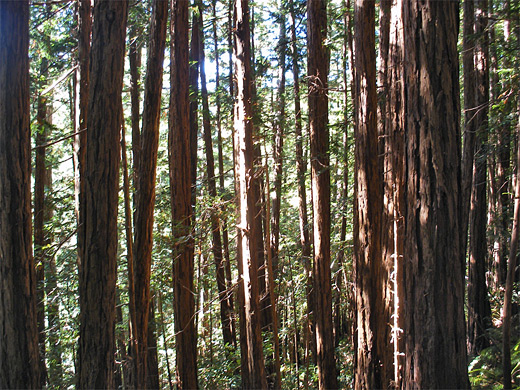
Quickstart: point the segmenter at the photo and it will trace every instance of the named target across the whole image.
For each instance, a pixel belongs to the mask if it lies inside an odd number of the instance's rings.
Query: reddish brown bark
[[[198,389],[197,376],[197,350],[195,320],[195,305],[193,283],[194,273],[193,242],[190,238],[192,232],[191,177],[191,164],[187,163],[191,160],[189,109],[189,70],[188,47],[188,2],[181,0],[172,0],[171,7],[171,65],[171,79],[169,130],[169,154],[173,235],[177,242],[173,255],[174,265],[174,310],[175,320],[178,380],[179,389]]]
[[[262,234],[256,231],[255,216],[255,197],[253,191],[254,176],[253,157],[253,132],[251,51],[250,44],[249,5],[247,0],[237,0],[234,7],[235,19],[235,36],[234,55],[235,75],[237,83],[237,97],[235,107],[235,127],[234,141],[236,157],[235,166],[238,188],[239,219],[238,224],[238,257],[240,282],[239,286],[241,339],[242,387],[246,389],[267,388],[260,325],[258,271],[258,250],[255,234]]]
[[[216,271],[217,285],[221,310],[221,318],[224,344],[231,346],[236,345],[236,337],[232,315],[233,311],[231,296],[227,290],[223,257],[222,250],[222,243],[220,231],[220,222],[218,217],[217,210],[211,209],[211,218],[212,249]],[[200,55],[199,59],[201,88],[203,115],[203,134],[205,149],[208,186],[208,193],[212,198],[217,199],[217,190],[215,173],[213,147],[207,86],[206,80],[205,65],[204,40],[200,39]]]
[[[78,389],[98,388],[114,387],[115,325],[116,312],[115,308],[117,253],[117,208],[118,204],[121,114],[121,98],[123,75],[123,64],[128,1],[98,1],[94,8],[94,19],[92,43],[91,72],[87,125],[87,149],[85,174],[84,243],[80,273],[80,324]]]
[[[318,382],[320,389],[330,389],[337,388],[337,375],[334,354],[334,340],[333,336],[331,282],[330,261],[330,174],[329,159],[328,101],[327,92],[329,55],[324,45],[327,35],[327,17],[326,2],[322,0],[309,0],[307,4],[309,97],[310,153],[311,164],[312,194],[314,217],[313,225],[314,243],[314,262],[313,275],[315,304],[314,313],[317,350]]]
[[[405,96],[404,106],[405,154],[406,173],[404,187],[406,203],[404,214],[405,231],[403,279],[405,283],[402,301],[403,336],[405,345],[403,363],[403,388],[469,388],[464,327],[464,263],[460,235],[453,232],[460,232],[461,203],[460,196],[460,113],[457,42],[459,13],[458,1],[429,1],[424,3],[404,2],[402,16],[404,25],[402,46],[407,60],[403,64]]]
[[[134,245],[134,273],[137,349],[138,360],[136,382],[136,388],[145,388],[147,377],[148,327],[150,308],[150,280],[153,240],[153,231],[155,196],[155,186],[159,132],[164,52],[166,39],[166,29],[168,13],[168,0],[154,0],[153,5],[153,10],[148,49],[142,132],[140,138],[140,148],[137,181],[135,221],[134,230],[135,234]]]
[[[35,266],[32,254],[31,219],[31,197],[30,193],[31,171],[29,99],[29,1],[0,2],[0,93],[0,298],[0,388],[30,388],[35,389],[41,387],[40,378],[36,308],[36,287]]]
[[[390,313],[388,313],[388,297],[384,296],[389,276],[382,257],[382,223],[383,191],[378,136],[375,40],[375,7],[373,2],[355,1],[355,26],[359,26],[355,31],[355,75],[356,125],[355,129],[356,149],[354,212],[354,243],[357,323],[355,387],[360,389],[387,388],[391,382],[388,375],[391,362],[386,351],[390,349],[389,332]],[[388,39],[388,33],[382,25],[384,41]],[[383,22],[387,15],[383,12]],[[382,47],[383,57],[386,48]]]

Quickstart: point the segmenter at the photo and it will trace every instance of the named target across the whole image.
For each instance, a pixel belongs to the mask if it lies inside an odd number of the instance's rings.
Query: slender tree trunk
[[[405,284],[402,302],[402,315],[405,343],[402,388],[469,388],[464,325],[464,261],[460,236],[452,233],[461,230],[460,165],[459,88],[457,42],[459,13],[458,1],[432,1],[427,3],[404,2],[402,18],[404,19],[403,42],[407,63],[403,64],[405,93],[405,155],[406,173],[404,186],[406,205],[404,216],[405,230],[404,259],[405,263],[403,279]]]
[[[76,89],[79,96],[79,103],[76,112],[77,119],[76,124],[76,133],[74,140],[75,195],[77,220],[78,227],[77,236],[77,242],[78,264],[81,270],[85,234],[84,231],[85,225],[84,221],[85,211],[85,177],[86,163],[87,141],[87,124],[89,93],[90,75],[90,53],[92,26],[91,5],[91,0],[80,0],[78,12],[78,52],[79,74],[79,82]]]
[[[121,96],[123,76],[123,65],[128,1],[117,1],[98,1],[94,8],[94,19],[92,43],[91,69],[87,126],[87,139],[88,149],[86,155],[84,225],[84,244],[80,274],[80,327],[78,389],[113,387],[115,340],[115,306],[117,254],[117,208],[118,202],[121,114]]]
[[[134,187],[137,188],[137,181],[140,145],[141,144],[140,127],[140,74],[139,69],[141,65],[141,49],[138,44],[137,31],[133,31],[129,48],[129,50],[130,82],[131,116],[132,138],[133,166],[133,179]]]
[[[475,2],[476,10],[475,32],[477,36],[474,59],[476,88],[475,93],[475,123],[476,137],[469,219],[469,276],[467,292],[468,296],[468,354],[473,355],[490,345],[485,333],[487,328],[491,327],[491,310],[487,292],[486,277],[487,241],[486,237],[487,225],[487,204],[486,200],[487,188],[487,153],[489,97],[489,41],[487,25],[488,0],[480,0]]]
[[[149,310],[148,339],[147,362],[147,368],[146,385],[148,389],[160,389],[159,374],[158,349],[157,346],[157,322],[155,316],[155,295],[153,294],[150,301]]]
[[[267,277],[266,281],[269,295],[269,303],[272,316],[272,325],[271,323],[273,350],[273,365],[272,369],[274,378],[272,378],[272,388],[277,389],[281,389],[280,357],[280,352],[278,330],[277,298],[275,294],[275,281],[273,261],[272,255],[273,249],[267,241],[266,246],[268,246],[266,267],[267,269]],[[269,194],[268,194],[266,207],[266,241],[272,237],[270,230],[270,225],[269,221],[271,220],[270,211],[271,207]],[[266,193],[270,194],[269,181],[269,173],[266,156]]]
[[[324,45],[327,35],[327,15],[326,2],[322,0],[309,0],[307,4],[309,101],[309,109],[312,193],[314,217],[313,225],[314,237],[314,265],[313,274],[315,303],[314,312],[317,351],[318,381],[319,389],[332,389],[337,388],[337,375],[334,354],[334,346],[332,316],[331,278],[330,265],[330,176],[329,159],[328,100],[327,96],[329,55]]]
[[[355,92],[356,108],[356,152],[354,212],[356,216],[354,220],[354,243],[357,323],[355,387],[359,389],[387,388],[390,383],[388,372],[391,367],[387,352],[390,346],[388,324],[390,320],[390,313],[386,310],[389,306],[383,294],[386,290],[389,275],[385,268],[385,261],[382,257],[382,209],[383,205],[381,169],[378,139],[376,73],[375,38],[375,3],[357,0],[355,4],[355,62],[356,88]],[[382,36],[387,40],[389,35],[383,31]],[[383,20],[388,16],[384,12]]]
[[[49,130],[47,119],[48,110],[47,103],[47,96],[39,95],[37,101],[37,124],[35,160],[34,182],[34,256],[36,267],[37,320],[38,324],[41,379],[41,387],[44,387],[47,379],[45,357],[46,353],[45,346],[46,340],[45,317],[45,265],[48,260],[45,248],[49,241],[45,229],[45,225],[48,221],[48,214],[46,210],[49,206],[46,194],[46,186],[48,194],[48,187],[49,181],[47,180],[48,170],[46,166],[46,154],[47,150],[46,146]],[[45,57],[41,59],[40,77],[46,81],[48,76],[48,61]]]
[[[280,218],[281,198],[283,175],[283,145],[285,121],[285,94],[286,52],[286,46],[287,44],[285,19],[284,10],[280,15],[280,36],[278,46],[279,76],[278,85],[277,110],[277,119],[275,119],[275,127],[273,141],[274,179],[273,183],[274,189],[274,195],[272,200],[271,231],[271,255],[273,263],[274,280],[277,280],[278,276],[279,250],[280,224]]]
[[[511,352],[510,348],[511,343],[512,297],[514,286],[516,265],[517,263],[517,253],[519,232],[520,214],[520,147],[517,153],[517,168],[515,186],[514,213],[509,256],[505,291],[503,309],[502,327],[503,335],[503,361],[504,383],[504,390],[512,389],[512,379]],[[518,114],[517,135],[520,136],[520,96],[518,99]]]
[[[0,83],[0,255],[0,388],[14,388],[35,389],[41,386],[40,376],[36,306],[36,280],[34,260],[32,254],[31,219],[31,198],[30,191],[31,171],[29,99],[29,1],[0,2]]]
[[[217,210],[211,209],[211,220],[212,249],[216,271],[217,288],[218,288],[221,311],[221,319],[224,345],[232,346],[236,345],[236,338],[232,315],[233,311],[232,301],[228,298],[231,296],[227,290],[225,275],[225,266],[222,253],[222,242],[220,232],[220,223]],[[204,145],[205,145],[206,163],[208,186],[208,193],[213,199],[217,200],[217,191],[211,127],[205,69],[205,64],[204,41],[201,33],[199,59],[203,117]],[[199,11],[202,16],[202,7],[199,6]]]
[[[216,70],[215,74],[216,94],[216,121],[217,131],[218,153],[219,179],[219,188],[221,193],[225,194],[225,187],[224,182],[225,176],[223,150],[221,114],[221,96],[219,59],[216,17],[216,0],[213,0],[213,27],[214,47]],[[223,257],[226,279],[226,287],[230,289],[231,283],[231,273],[229,247],[229,238],[226,215],[224,214],[221,221],[222,227],[222,243]],[[229,306],[233,309],[233,294],[228,294]],[[231,325],[233,328],[233,332],[236,334],[235,325],[234,317],[231,312]],[[236,347],[236,335],[235,336],[232,345]],[[230,61],[230,68],[232,68],[232,61]],[[232,46],[230,46],[230,50],[232,50]],[[223,198],[227,203],[227,199]],[[224,212],[226,206],[224,204]],[[232,89],[230,85],[230,92]]]
[[[197,166],[198,115],[198,105],[199,89],[198,85],[199,73],[199,57],[200,43],[201,17],[196,9],[192,14],[192,21],[191,36],[189,58],[189,84],[190,92],[189,96],[190,100],[189,104],[190,116],[189,120],[190,124],[190,159],[191,179],[192,185],[191,189],[192,195],[192,209],[195,210],[196,204],[196,188]]]
[[[316,348],[311,316],[313,312],[314,300],[311,260],[311,247],[307,209],[306,178],[307,164],[303,157],[303,150],[304,140],[302,132],[302,117],[300,93],[299,73],[300,75],[297,42],[295,13],[293,0],[291,0],[290,7],[291,27],[291,50],[293,70],[295,119],[294,125],[296,142],[295,143],[295,150],[297,170],[298,203],[301,256],[304,267],[306,279],[306,287],[307,309],[306,313],[307,319],[305,324],[306,344],[310,343],[312,347],[305,345],[307,367],[311,358],[308,353],[311,349],[315,352]]]
[[[136,388],[145,388],[147,380],[148,330],[151,297],[150,290],[150,283],[153,241],[153,231],[155,196],[155,188],[161,103],[163,64],[166,35],[166,28],[168,13],[168,0],[154,0],[148,50],[147,72],[145,82],[145,94],[142,133],[140,137],[140,146],[137,181],[135,221],[134,261],[135,310],[136,310],[137,357]]]
[[[464,110],[465,116],[464,121],[462,167],[462,187],[461,191],[462,201],[461,218],[462,216],[461,242],[463,246],[463,255],[466,256],[467,248],[467,240],[469,225],[470,202],[473,183],[473,170],[476,140],[476,97],[475,92],[476,84],[476,71],[474,62],[475,42],[475,12],[474,7],[475,1],[469,0],[464,0],[464,7],[463,32],[463,47],[464,95]]]
[[[236,156],[235,167],[238,184],[239,221],[238,226],[238,251],[240,284],[239,289],[241,312],[241,339],[242,385],[243,389],[267,388],[265,369],[260,328],[260,314],[258,276],[258,252],[256,234],[262,234],[256,231],[255,216],[255,197],[253,191],[254,180],[253,153],[253,132],[251,50],[250,46],[249,5],[247,0],[237,0],[235,4],[235,30],[234,61],[237,86],[237,97],[235,107],[235,129],[234,140]]]
[[[121,133],[121,156],[123,179],[123,190],[125,223],[125,229],[128,284],[128,316],[129,334],[128,353],[124,357],[128,360],[123,362],[124,382],[125,388],[135,389],[136,378],[137,362],[138,357],[136,349],[136,339],[137,341],[136,326],[135,289],[134,264],[133,245],[132,214],[130,194],[130,183],[128,169],[128,163],[126,143],[126,128],[124,119],[123,108],[121,107],[122,122]]]
[[[169,130],[169,161],[171,189],[172,219],[173,235],[177,242],[174,252],[174,306],[178,378],[178,389],[198,389],[197,376],[197,350],[195,321],[195,302],[193,294],[194,265],[193,252],[193,241],[188,238],[192,232],[191,179],[191,165],[187,163],[191,158],[189,114],[189,70],[188,47],[188,2],[181,0],[172,0],[171,7],[171,67],[171,84]]]

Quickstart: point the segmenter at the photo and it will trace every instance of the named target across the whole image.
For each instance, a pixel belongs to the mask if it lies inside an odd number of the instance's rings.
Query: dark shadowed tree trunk
[[[258,251],[256,234],[263,234],[257,231],[255,221],[255,197],[253,191],[254,179],[253,152],[253,135],[252,82],[249,13],[249,5],[247,0],[237,0],[234,7],[235,19],[235,35],[234,56],[235,76],[237,84],[237,96],[235,106],[234,129],[235,127],[234,141],[236,157],[235,166],[236,176],[238,180],[238,204],[239,208],[238,231],[238,256],[240,284],[239,289],[240,309],[242,386],[245,389],[267,388],[260,324],[259,286],[258,279]]]
[[[78,264],[81,268],[85,235],[83,230],[85,226],[83,219],[85,215],[84,207],[86,155],[87,147],[87,123],[88,101],[90,77],[89,69],[90,65],[90,52],[92,25],[91,6],[91,0],[80,0],[77,14],[78,22],[78,52],[79,74],[79,82],[76,87],[76,93],[79,98],[76,110],[76,134],[74,138],[74,153],[75,189],[76,215],[78,228],[77,233],[77,242]]]
[[[406,60],[403,64],[405,93],[405,151],[404,160],[406,168],[404,188],[406,203],[404,215],[405,230],[404,257],[404,288],[401,315],[404,331],[403,388],[469,388],[467,369],[464,321],[464,264],[460,234],[461,199],[460,176],[460,115],[457,40],[458,32],[459,6],[457,1],[428,1],[423,3],[404,2],[402,16],[404,23],[403,46]]]
[[[391,317],[385,308],[384,294],[389,275],[384,266],[382,255],[382,210],[383,204],[381,170],[378,147],[376,69],[375,34],[375,3],[357,0],[355,4],[354,18],[356,27],[354,39],[355,47],[355,82],[356,118],[355,137],[356,143],[355,160],[354,237],[357,333],[355,350],[356,356],[355,387],[359,389],[388,388],[390,379],[388,375],[389,363],[388,354],[383,353],[390,348],[388,326]],[[381,34],[388,40],[387,31]],[[383,13],[382,21],[387,16]]]
[[[487,290],[486,280],[487,244],[486,234],[487,230],[487,204],[486,200],[487,188],[487,154],[489,98],[489,41],[487,21],[488,0],[479,0],[474,2],[476,7],[475,30],[476,38],[474,50],[475,84],[476,90],[467,92],[474,94],[473,120],[476,132],[472,187],[470,199],[469,226],[469,262],[467,295],[468,293],[468,315],[467,319],[468,355],[474,355],[490,344],[484,332],[491,326],[491,310]]]
[[[178,389],[198,389],[197,376],[197,349],[195,319],[195,305],[193,283],[194,275],[193,242],[190,238],[192,232],[191,179],[191,158],[189,112],[189,70],[188,47],[188,2],[183,0],[172,0],[171,7],[171,73],[170,81],[171,85],[169,127],[169,163],[170,173],[173,235],[177,243],[173,251],[174,271],[174,306],[178,378]]]
[[[80,324],[78,389],[113,388],[115,345],[117,241],[117,214],[119,185],[120,133],[122,117],[121,112],[121,98],[123,75],[123,65],[128,1],[98,1],[94,8],[94,19],[92,43],[91,69],[87,125],[87,145],[85,178],[84,243],[80,273]]]
[[[0,388],[14,388],[35,389],[41,387],[40,378],[37,319],[36,314],[36,281],[34,260],[32,255],[31,218],[31,197],[30,193],[31,173],[29,98],[29,1],[4,2],[0,4],[0,84],[0,333]]]
[[[329,155],[328,102],[327,98],[329,55],[324,44],[327,36],[327,15],[326,2],[322,0],[308,0],[307,5],[309,97],[310,150],[313,206],[314,216],[313,226],[314,238],[314,263],[313,274],[315,303],[314,310],[315,329],[317,349],[318,383],[320,389],[332,389],[337,388],[337,375],[334,354],[334,345],[332,315],[332,303],[330,257],[330,178]]]
[[[154,0],[153,5],[152,18],[150,31],[147,61],[147,70],[145,82],[145,92],[142,130],[140,138],[140,148],[137,179],[136,197],[134,255],[134,277],[137,343],[137,353],[136,388],[145,388],[147,379],[148,329],[151,296],[150,289],[151,264],[152,260],[154,211],[155,201],[155,188],[159,132],[164,52],[166,39],[166,29],[168,14],[168,0]]]

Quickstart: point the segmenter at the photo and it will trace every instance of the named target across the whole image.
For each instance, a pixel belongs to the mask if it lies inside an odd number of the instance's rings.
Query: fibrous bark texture
[[[329,58],[327,50],[324,45],[327,35],[327,15],[326,2],[322,0],[309,0],[307,4],[308,26],[308,46],[309,110],[312,194],[314,217],[313,225],[314,233],[314,266],[313,270],[315,303],[314,307],[317,350],[318,382],[320,389],[337,388],[337,376],[334,355],[334,345],[332,315],[332,303],[330,257],[330,177],[329,158],[328,101],[327,93],[328,83],[328,68]]]
[[[403,216],[405,225],[404,264],[404,289],[400,316],[403,320],[405,349],[402,386],[406,388],[468,388],[464,319],[464,264],[460,234],[460,133],[459,120],[460,114],[457,43],[459,12],[458,1],[425,1],[421,2],[404,2],[402,18],[404,22],[403,45],[405,52],[404,70],[405,106],[405,211]]]
[[[258,249],[255,234],[262,234],[257,231],[255,221],[254,171],[253,162],[253,129],[251,52],[249,16],[249,5],[247,0],[236,0],[235,5],[235,35],[234,56],[235,76],[237,84],[237,95],[234,111],[234,144],[236,156],[235,167],[238,184],[238,204],[239,208],[238,237],[237,241],[240,283],[239,292],[241,311],[240,323],[241,329],[241,351],[242,387],[246,389],[267,388],[265,369],[260,328],[260,316],[258,270]]]
[[[30,157],[29,76],[29,1],[1,1],[0,6],[0,84],[0,388],[14,388],[35,389],[40,387],[40,378],[37,323],[36,316],[36,279],[32,249],[31,226],[31,203],[30,186],[31,178]]]
[[[171,85],[169,126],[169,154],[173,234],[178,243],[175,248],[174,255],[174,307],[176,338],[178,381],[178,388],[183,389],[198,389],[197,376],[197,351],[195,319],[195,305],[193,284],[194,274],[193,243],[191,238],[192,220],[191,185],[192,185],[189,113],[189,70],[188,47],[188,2],[183,0],[172,0],[171,7],[171,57],[172,68],[170,81]]]
[[[94,8],[94,18],[91,63],[90,67],[91,73],[87,125],[87,141],[86,168],[85,172],[84,243],[80,273],[80,324],[78,389],[112,388],[114,376],[116,300],[117,234],[117,214],[119,185],[120,133],[122,123],[121,98],[123,75],[123,64],[128,1],[98,1]]]

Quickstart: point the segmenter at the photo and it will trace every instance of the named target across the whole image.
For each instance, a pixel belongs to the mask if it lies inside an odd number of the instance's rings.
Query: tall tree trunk
[[[404,41],[403,32],[403,4],[397,0],[393,0],[390,9],[388,48],[385,75],[386,93],[383,98],[380,125],[385,129],[382,134],[383,174],[383,243],[383,272],[387,278],[384,283],[383,297],[380,303],[384,304],[382,309],[383,316],[389,324],[378,336],[378,347],[385,348],[385,341],[389,336],[388,332],[391,327],[391,339],[393,346],[393,352],[387,348],[381,353],[385,362],[383,369],[387,381],[392,379],[396,388],[401,387],[401,374],[400,369],[404,346],[401,335],[402,324],[400,302],[404,294],[403,263],[403,258],[405,238],[404,233],[405,192],[404,187],[405,164],[402,157],[405,152],[404,121],[405,116],[404,105],[404,71],[402,66],[405,56],[402,45]],[[389,358],[388,353],[392,353],[393,363]],[[393,376],[389,373],[393,364]]]
[[[473,170],[475,151],[477,127],[476,126],[476,97],[475,93],[476,83],[476,70],[474,62],[475,42],[475,13],[474,6],[475,2],[471,0],[464,0],[464,7],[463,30],[463,52],[464,102],[464,121],[462,167],[462,185],[461,194],[462,198],[461,219],[462,223],[461,230],[461,241],[464,257],[466,256],[469,224],[470,203],[473,183]]]
[[[213,26],[214,48],[216,69],[215,73],[216,107],[216,121],[217,131],[218,153],[219,179],[219,188],[221,193],[225,193],[225,187],[224,182],[225,176],[223,152],[221,113],[221,101],[220,78],[219,59],[216,16],[216,0],[213,0]],[[226,285],[229,289],[231,285],[231,273],[229,247],[229,238],[226,215],[224,214],[221,221],[222,227],[222,245],[224,266],[226,273]],[[230,307],[233,308],[233,294],[229,293],[228,297]],[[231,314],[231,325],[233,328],[233,332],[236,333],[235,326],[234,316]],[[236,334],[232,346],[236,346]],[[232,67],[232,59],[230,62],[230,70]],[[231,85],[229,90],[232,91]],[[230,46],[230,50],[232,50],[232,46]]]
[[[45,348],[46,339],[45,320],[45,264],[48,260],[45,248],[49,241],[45,232],[45,225],[48,220],[48,214],[46,210],[49,206],[46,194],[46,188],[50,182],[47,180],[48,172],[46,165],[46,145],[49,132],[49,128],[47,120],[48,109],[46,96],[40,95],[37,100],[37,128],[35,144],[36,145],[35,156],[34,186],[34,256],[36,267],[37,320],[38,324],[41,379],[41,387],[44,387],[47,379],[45,357],[46,353]],[[48,61],[45,57],[41,59],[40,77],[46,81],[48,76]]]
[[[253,151],[253,130],[251,52],[250,44],[249,5],[247,0],[237,0],[235,4],[235,34],[234,57],[235,73],[237,84],[237,97],[235,107],[235,130],[234,139],[236,158],[235,165],[236,175],[238,179],[238,194],[239,213],[238,234],[239,290],[241,313],[240,321],[241,329],[241,337],[242,387],[246,389],[267,388],[265,369],[260,328],[260,316],[258,274],[258,251],[256,235],[262,233],[256,231],[255,216],[255,197],[253,191],[254,180]]]
[[[133,244],[132,213],[130,195],[130,180],[128,170],[128,163],[126,143],[126,129],[123,111],[123,107],[121,107],[122,122],[121,133],[121,156],[123,179],[123,192],[124,204],[125,228],[128,286],[128,315],[129,335],[128,352],[125,356],[126,361],[123,362],[124,387],[132,389],[135,388],[136,374],[138,360],[136,341],[137,339],[136,328],[135,289]]]
[[[475,95],[475,125],[476,135],[475,154],[473,166],[473,176],[469,218],[469,278],[467,291],[468,297],[468,354],[473,355],[490,345],[485,333],[487,328],[491,327],[491,310],[487,292],[486,277],[487,242],[486,238],[487,224],[487,204],[486,200],[487,188],[487,153],[489,97],[489,40],[487,27],[488,0],[480,0],[475,2],[476,8],[475,33],[477,37],[474,51],[475,81],[476,86]]]
[[[303,150],[304,140],[302,132],[302,113],[301,108],[299,74],[300,72],[298,54],[296,28],[296,21],[294,7],[294,1],[291,0],[290,6],[291,28],[291,44],[293,71],[295,119],[294,125],[296,142],[295,143],[295,150],[297,170],[298,203],[301,256],[304,267],[306,279],[307,314],[307,320],[305,326],[306,341],[312,345],[310,349],[308,344],[305,346],[307,363],[310,361],[309,350],[316,351],[316,345],[314,334],[313,322],[311,317],[314,309],[314,298],[312,277],[311,256],[311,245],[307,212],[306,176],[307,164],[303,157]]]
[[[356,135],[355,167],[354,226],[354,241],[357,332],[355,352],[356,356],[355,387],[360,389],[387,388],[390,382],[388,375],[390,363],[388,358],[389,334],[388,324],[390,319],[384,294],[389,276],[385,268],[385,261],[382,257],[382,209],[383,205],[381,168],[378,145],[376,70],[375,41],[375,3],[358,0],[355,4],[355,61]],[[381,34],[387,38],[387,33]]]
[[[513,222],[510,245],[510,251],[509,256],[505,291],[503,309],[503,316],[502,320],[503,324],[503,361],[504,383],[504,390],[512,389],[512,373],[510,343],[511,343],[512,297],[514,287],[516,266],[517,262],[517,255],[520,219],[520,146],[517,152],[517,168],[515,185],[514,212]],[[517,135],[520,136],[520,94],[518,100],[518,112]],[[520,38],[520,32],[517,37]]]
[[[236,336],[232,317],[233,313],[232,301],[230,299],[231,294],[227,290],[225,275],[225,266],[222,253],[222,242],[220,232],[220,223],[217,210],[211,208],[211,221],[212,249],[216,271],[216,277],[220,303],[222,328],[224,345],[232,346],[236,345]],[[203,116],[203,126],[208,186],[208,193],[213,199],[217,200],[217,191],[211,127],[211,122],[205,70],[205,59],[203,35],[201,30],[199,61]],[[199,11],[202,16],[202,8],[199,4]],[[203,25],[201,16],[201,25]]]
[[[197,350],[195,321],[195,302],[193,294],[194,265],[193,252],[193,241],[188,238],[192,235],[191,176],[191,165],[187,163],[191,158],[189,112],[189,70],[188,47],[188,2],[183,0],[172,0],[171,7],[171,72],[171,80],[169,128],[169,163],[170,173],[173,235],[177,242],[173,255],[174,265],[174,306],[178,378],[178,388],[183,389],[198,389],[197,376]]]
[[[121,98],[123,75],[123,67],[128,1],[98,1],[94,8],[94,19],[92,43],[91,69],[87,126],[87,141],[86,168],[85,172],[84,243],[80,273],[80,325],[78,389],[113,387],[115,340],[115,308],[117,253],[117,211],[118,203],[121,114]]]
[[[141,144],[140,127],[140,74],[139,70],[141,66],[141,47],[139,46],[138,37],[139,32],[133,29],[130,38],[131,39],[129,49],[130,82],[131,114],[132,140],[133,164],[133,179],[134,187],[137,187],[138,164],[140,159],[139,154]],[[134,198],[135,203],[136,198]]]
[[[135,222],[134,257],[134,273],[137,349],[137,355],[136,388],[145,388],[147,379],[148,329],[151,296],[150,291],[150,284],[153,238],[153,231],[155,196],[155,188],[159,134],[163,67],[164,53],[166,38],[166,29],[168,13],[168,0],[154,0],[148,50],[147,71],[145,82],[145,93],[142,132],[140,138],[140,148],[137,179]]]
[[[284,10],[280,15],[280,36],[278,46],[279,76],[278,85],[277,110],[277,117],[275,120],[275,128],[273,140],[274,178],[273,184],[274,188],[274,195],[272,200],[271,231],[271,253],[273,264],[274,280],[277,280],[279,256],[280,218],[281,198],[283,175],[283,144],[285,121],[285,95],[286,49],[287,44],[285,20]]]
[[[196,188],[197,166],[197,151],[198,129],[198,105],[199,89],[198,85],[199,71],[200,29],[201,31],[201,16],[198,10],[194,10],[192,14],[192,21],[191,36],[189,58],[189,84],[190,92],[189,96],[190,100],[189,106],[190,114],[189,123],[190,121],[190,157],[192,204],[192,209],[195,210],[196,204]]]
[[[29,1],[17,1],[15,2],[0,2],[0,79],[0,285],[0,377],[0,388],[18,388],[35,389],[41,386],[40,375],[36,310],[36,281],[34,260],[32,254],[31,219],[31,200],[30,189],[31,175],[29,83]]]
[[[78,228],[77,229],[77,252],[79,269],[81,267],[84,248],[85,228],[84,218],[85,214],[85,177],[86,163],[87,141],[87,120],[89,96],[90,73],[89,69],[90,65],[90,52],[92,27],[91,4],[91,0],[80,0],[77,16],[78,20],[78,52],[79,74],[79,82],[76,87],[76,94],[80,96],[76,110],[77,119],[76,124],[77,128],[73,146],[74,150],[75,188],[76,215]]]
[[[337,388],[337,375],[334,354],[334,346],[332,316],[331,278],[330,265],[330,181],[329,158],[328,101],[327,97],[329,56],[324,44],[327,36],[327,15],[326,2],[322,0],[308,0],[307,5],[309,98],[308,97],[309,110],[312,193],[314,217],[313,225],[314,243],[314,265],[313,274],[315,303],[314,312],[317,350],[318,382],[320,389],[330,389]]]
[[[460,165],[459,89],[457,44],[459,11],[458,1],[441,2],[432,1],[427,3],[404,2],[402,16],[404,25],[402,46],[407,60],[403,65],[405,92],[405,155],[406,173],[404,186],[406,205],[404,216],[405,230],[404,259],[405,263],[403,279],[405,284],[402,300],[402,314],[405,343],[402,386],[406,388],[469,388],[464,325],[464,262],[460,235],[452,233],[461,230]]]

